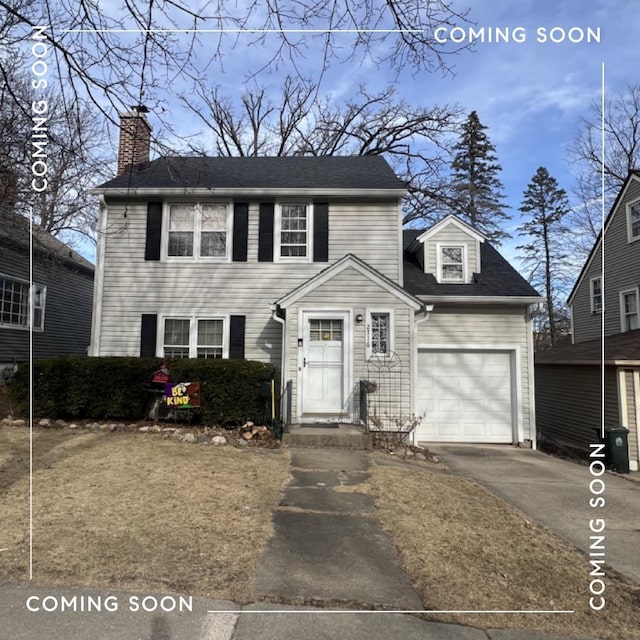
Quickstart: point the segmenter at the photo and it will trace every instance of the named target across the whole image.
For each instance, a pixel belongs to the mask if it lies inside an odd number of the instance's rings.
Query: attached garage
[[[417,383],[415,398],[417,415],[423,414],[422,422],[417,430],[417,440],[427,442],[512,443],[518,440],[514,437],[515,377],[514,351],[482,350],[452,350],[422,349],[418,352]]]

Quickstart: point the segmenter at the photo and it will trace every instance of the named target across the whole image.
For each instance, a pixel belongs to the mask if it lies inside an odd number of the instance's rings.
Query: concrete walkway
[[[292,479],[274,516],[275,532],[259,564],[254,592],[267,599],[288,602],[319,603],[350,603],[364,606],[414,610],[422,608],[422,603],[403,570],[397,553],[390,539],[381,529],[374,515],[374,499],[372,495],[347,490],[351,486],[368,481],[370,454],[344,449],[310,449],[292,449]],[[341,491],[334,490],[340,485]]]
[[[640,484],[615,474],[607,473],[601,477],[605,486],[602,496],[605,500],[604,508],[590,508],[589,499],[595,495],[590,492],[589,484],[594,478],[587,467],[536,451],[501,445],[429,445],[430,450],[439,455],[452,472],[475,480],[486,486],[490,491],[585,552],[589,552],[590,538],[589,519],[605,519],[605,554],[607,565],[640,584]]]

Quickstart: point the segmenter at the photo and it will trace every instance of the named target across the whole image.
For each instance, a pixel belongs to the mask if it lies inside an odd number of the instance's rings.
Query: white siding
[[[411,351],[410,337],[413,312],[392,294],[367,278],[353,268],[347,268],[327,282],[319,286],[287,309],[288,353],[288,361],[285,376],[292,381],[292,407],[295,414],[298,403],[298,383],[299,349],[297,341],[303,334],[298,324],[299,310],[320,310],[325,309],[350,311],[353,325],[353,342],[350,356],[353,387],[362,379],[367,379],[367,357],[365,343],[366,322],[357,323],[353,320],[360,313],[365,319],[367,310],[378,310],[387,309],[393,313],[394,331],[394,342],[392,347],[402,363],[402,371],[399,375],[400,403],[403,414],[410,415]],[[294,415],[292,419],[294,423],[300,416]]]
[[[520,389],[517,389],[520,404],[517,408],[524,439],[531,439],[532,433],[530,417],[533,399],[530,392],[532,382],[529,375],[529,360],[534,356],[529,350],[527,307],[523,306],[489,305],[480,308],[476,305],[435,305],[429,319],[418,325],[418,348],[450,346],[458,348],[466,347],[481,348],[479,347],[496,348],[506,345],[512,345],[519,348],[519,371],[515,371],[515,379],[520,381]]]
[[[104,279],[98,355],[139,355],[141,314],[181,314],[199,316],[222,314],[246,315],[245,357],[280,364],[281,344],[281,326],[271,319],[271,305],[278,299],[327,267],[328,263],[299,263],[257,262],[259,205],[256,201],[249,206],[248,262],[144,261],[147,206],[146,202],[110,203],[105,224]],[[399,278],[400,260],[396,241],[400,226],[397,202],[342,202],[329,205],[329,265],[347,253],[353,253],[395,281]]]

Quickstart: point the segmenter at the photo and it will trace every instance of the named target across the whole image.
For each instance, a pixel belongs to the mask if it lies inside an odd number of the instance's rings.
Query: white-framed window
[[[30,318],[33,318],[33,331],[44,331],[44,326],[46,287],[35,283],[31,288],[28,282],[0,274],[0,327],[6,328],[29,329]]]
[[[603,308],[603,302],[602,279],[601,275],[590,280],[590,297],[591,313],[601,313]]]
[[[366,336],[366,349],[367,357],[377,354],[382,355],[390,355],[394,348],[394,333],[393,312],[388,309],[371,309],[367,311]]]
[[[164,255],[168,258],[181,258],[223,260],[230,259],[232,217],[230,213],[231,209],[229,203],[168,203],[166,213],[166,238]]]
[[[161,356],[168,358],[229,358],[229,348],[227,334],[227,319],[223,317],[211,318],[183,317],[164,317],[162,325],[162,343]]]
[[[627,205],[627,220],[628,238],[629,242],[640,239],[640,200]]]
[[[640,328],[638,303],[639,301],[638,288],[635,288],[620,292],[621,322],[621,330],[624,332]]]
[[[464,245],[438,245],[438,266],[439,282],[444,283],[464,283],[466,280],[466,274],[465,261],[466,253]]]
[[[312,205],[308,203],[291,201],[278,203],[275,234],[275,252],[276,260],[289,261],[310,261],[312,257]]]

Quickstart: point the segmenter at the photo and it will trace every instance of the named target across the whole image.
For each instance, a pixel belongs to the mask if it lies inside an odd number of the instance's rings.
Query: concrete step
[[[337,428],[333,427],[289,425],[283,435],[283,443],[289,446],[312,447],[338,447],[356,449],[372,449],[372,439],[371,434],[365,433],[364,428],[358,425],[346,424],[339,424]]]

